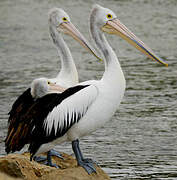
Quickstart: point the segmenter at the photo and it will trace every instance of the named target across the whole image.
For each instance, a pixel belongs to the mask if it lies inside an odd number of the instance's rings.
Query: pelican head
[[[68,15],[63,9],[59,8],[54,8],[49,11],[49,24],[50,28],[55,28],[59,33],[63,33],[69,35],[75,39],[77,41],[86,49],[94,55],[97,59],[101,60],[95,53],[93,49],[84,37],[71,22],[70,17]],[[54,37],[53,39],[55,39]]]
[[[39,78],[34,80],[33,80],[31,84],[31,93],[32,97],[36,99],[41,97],[49,93],[53,93],[56,92],[60,93],[61,91],[61,87],[52,82],[46,78]]]
[[[49,24],[56,28],[59,32],[62,32],[67,34],[68,33],[68,29],[62,27],[64,26],[61,24],[70,22],[70,18],[66,12],[62,9],[58,8],[54,8],[50,10],[48,15],[49,17]]]
[[[137,37],[123,24],[120,21],[117,17],[114,12],[109,9],[96,4],[93,8],[91,14],[91,19],[90,21],[91,23],[92,19],[96,22],[94,24],[98,26],[102,31],[110,34],[114,34],[119,36],[125,40],[140,51],[147,56],[152,59],[155,60],[161,64],[168,66],[168,64],[166,63],[159,57],[144,43]]]

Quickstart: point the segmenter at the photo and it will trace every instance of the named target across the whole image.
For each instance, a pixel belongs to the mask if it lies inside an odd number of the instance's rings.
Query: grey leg
[[[78,139],[73,141],[72,142],[72,148],[76,157],[76,159],[78,163],[78,165],[83,167],[87,172],[88,174],[95,173],[96,173],[96,168],[94,167],[93,160],[92,163],[89,159],[89,161],[86,159],[84,159],[81,151],[79,145],[79,141]]]
[[[52,151],[48,151],[47,154],[47,162],[45,164],[49,166],[59,168],[57,165],[52,163],[51,155],[52,157],[51,152]]]
[[[48,163],[49,160],[49,165],[51,161],[51,157],[37,156],[36,155],[33,159],[34,161],[39,162],[39,163],[47,160],[47,163],[43,163],[46,164]],[[55,156],[63,160],[64,159],[61,154],[54,150],[50,150],[47,154],[47,156]]]
[[[82,161],[86,162],[87,164],[87,162],[90,163],[96,164],[98,167],[98,163],[90,158],[84,158],[80,149],[80,146],[78,146],[78,150],[81,156]]]
[[[64,159],[61,154],[56,151],[52,149],[51,151],[50,149],[50,154],[51,156],[55,156],[63,160],[64,160]]]
[[[42,162],[46,160],[47,160],[47,158],[43,156],[34,156],[33,160],[37,162]]]

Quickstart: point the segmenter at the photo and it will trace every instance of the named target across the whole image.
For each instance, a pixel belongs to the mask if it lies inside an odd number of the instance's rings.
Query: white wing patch
[[[49,113],[47,117],[44,121],[44,127],[46,130],[46,135],[50,135],[53,128],[54,126],[55,134],[56,135],[58,131],[62,131],[65,128],[69,128],[73,123],[77,123],[85,114],[90,106],[95,100],[98,94],[98,90],[96,86],[92,85],[89,86],[81,90],[65,99]]]

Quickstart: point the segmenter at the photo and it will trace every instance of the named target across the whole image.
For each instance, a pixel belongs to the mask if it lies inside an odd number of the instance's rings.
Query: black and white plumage
[[[82,106],[78,109],[74,109],[76,103],[81,101],[74,95],[78,93],[85,97],[84,88],[89,88],[88,85],[84,86],[79,85],[68,89],[61,94],[51,94],[47,95],[37,102],[30,111],[28,115],[27,113],[23,118],[27,120],[34,118],[32,122],[30,123],[34,123],[31,138],[32,138],[29,149],[32,154],[34,154],[30,157],[34,157],[33,156],[41,145],[49,142],[63,136],[70,128],[73,124],[78,123],[78,122],[85,114],[91,102],[89,101],[91,101],[89,97],[87,97],[87,100],[88,104],[84,107]],[[43,113],[42,113],[38,110],[42,108],[44,110]],[[54,116],[54,115],[55,114],[56,114],[60,117]],[[65,109],[69,109],[66,113]],[[70,99],[71,95],[72,97],[70,101]],[[75,102],[72,104],[73,100]],[[48,102],[48,104],[45,103]]]
[[[29,139],[25,139],[25,141],[21,141],[19,137],[23,137],[26,132],[24,129],[22,134],[20,125],[21,123],[21,119],[30,108],[36,101],[36,99],[40,98],[45,95],[49,93],[53,93],[60,92],[62,91],[62,87],[58,86],[59,85],[54,84],[47,79],[45,78],[38,78],[40,79],[36,79],[32,82],[31,87],[26,90],[23,94],[19,96],[12,106],[12,107],[9,113],[8,125],[8,131],[7,136],[5,140],[5,145],[6,149],[5,149],[7,153],[12,152],[19,151],[24,145],[25,144],[29,142]],[[20,126],[20,130],[19,128]]]
[[[70,18],[64,10],[58,8],[54,8],[49,11],[49,30],[53,41],[56,46],[58,52],[61,59],[61,68],[56,78],[50,79],[49,80],[54,83],[61,87],[56,91],[59,93],[63,92],[66,88],[70,87],[78,83],[78,75],[76,67],[70,51],[61,34],[66,34],[71,36],[81,44],[85,48],[95,56],[98,58],[84,37],[71,22]],[[10,116],[8,122],[8,131],[7,136],[5,141],[6,151],[7,153],[21,150],[25,144],[29,142],[30,136],[30,128],[26,123],[23,132],[29,136],[24,135],[23,139],[20,133],[22,131],[21,127],[23,123],[22,119],[28,112],[31,107],[35,104],[37,99],[49,93],[48,91],[44,91],[39,87],[37,87],[37,83],[33,83],[37,81],[36,79],[32,84],[32,88],[27,90],[15,101],[9,114]]]
[[[136,38],[136,36],[126,29],[124,25],[118,24],[116,15],[110,10],[97,5],[95,5],[91,13],[90,20],[90,27],[92,36],[103,57],[105,65],[105,71],[101,80],[95,81],[97,80],[88,81],[81,83],[74,87],[68,89],[60,94],[49,94],[37,100],[35,104],[28,112],[23,121],[30,122],[32,129],[30,145],[29,149],[31,154],[31,158],[36,155],[47,150],[46,148],[52,149],[50,148],[58,143],[61,143],[65,141],[72,141],[72,147],[79,165],[83,167],[89,174],[97,171],[96,170],[92,160],[84,158],[79,147],[79,138],[89,134],[104,125],[113,115],[117,109],[123,97],[125,89],[125,79],[119,62],[115,53],[105,38],[103,31],[108,33],[121,35],[125,39],[144,53],[149,55],[152,59],[159,60],[159,58],[143,43]],[[42,115],[37,111],[40,106],[43,111]],[[43,103],[49,98],[50,100],[49,104]],[[37,121],[39,117],[41,121]],[[48,147],[44,146],[48,143]]]

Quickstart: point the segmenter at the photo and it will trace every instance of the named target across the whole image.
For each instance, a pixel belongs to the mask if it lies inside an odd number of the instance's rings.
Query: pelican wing
[[[34,102],[34,98],[32,96],[30,90],[31,92],[31,88],[29,88],[25,91],[24,92],[24,93],[19,96],[13,104],[11,109],[9,113],[8,113],[10,116],[8,120],[9,123],[15,115],[23,111],[25,111],[23,110],[29,107],[27,106],[29,106]]]
[[[73,88],[69,90],[67,90],[61,97],[60,95],[55,93],[53,94],[49,94],[40,98],[39,98],[35,101],[33,100],[30,92],[30,88],[25,91],[15,102],[12,107],[12,109],[9,113],[10,115],[9,120],[9,124],[7,136],[5,142],[5,149],[7,153],[21,150],[24,146],[24,145],[29,143],[30,141],[32,128],[37,121],[40,121],[46,118],[48,114],[54,107],[57,103],[59,103],[65,98],[82,88],[77,87],[79,88]]]
[[[35,118],[32,130],[31,141],[29,149],[32,155],[33,156],[41,145],[52,141],[59,137],[63,136],[67,131],[85,115],[90,105],[93,103],[97,96],[98,92],[97,88],[93,85],[79,85],[81,86],[76,86],[68,89],[61,94],[57,94],[51,99],[50,97],[50,102],[48,102],[49,104],[41,107],[42,114],[44,113],[45,115],[41,115],[38,111],[37,113],[38,105],[31,110],[35,112],[33,116]],[[48,110],[44,107],[48,106]],[[48,97],[51,95],[47,95]],[[29,118],[32,119],[32,117]]]
[[[8,154],[11,150],[12,145],[11,147],[12,140],[15,134],[20,122],[20,117],[22,117],[33,103],[34,103],[34,98],[32,97],[30,92],[31,90],[29,87],[24,93],[19,96],[12,106],[12,107],[9,113],[8,126],[8,130],[7,135],[5,141],[6,151]]]

